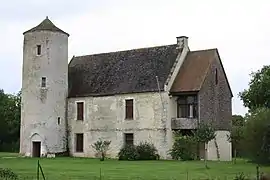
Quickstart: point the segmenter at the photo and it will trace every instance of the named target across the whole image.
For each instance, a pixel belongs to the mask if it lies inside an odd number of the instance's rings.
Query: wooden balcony
[[[198,119],[196,118],[172,118],[171,121],[171,127],[173,130],[186,129],[196,129],[198,126]]]

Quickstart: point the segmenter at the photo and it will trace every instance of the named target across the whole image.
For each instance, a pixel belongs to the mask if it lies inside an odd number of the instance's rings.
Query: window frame
[[[217,86],[218,83],[218,79],[219,81],[218,76],[218,70],[219,69],[215,68],[215,83]]]
[[[57,117],[57,124],[60,125],[61,123],[61,117]]]
[[[76,120],[79,121],[84,121],[85,117],[85,102],[83,101],[76,101]],[[81,109],[82,113],[81,111],[80,113],[79,104],[83,104],[81,105]]]
[[[41,88],[46,88],[47,84],[47,79],[44,75],[41,79]]]
[[[41,53],[42,49],[40,44],[36,45],[36,54],[37,56],[41,56]]]
[[[124,140],[125,146],[128,145],[134,145],[134,133],[124,133]],[[128,142],[132,142],[133,143],[128,143]],[[131,136],[133,138],[130,138]],[[128,137],[129,135],[130,137]]]
[[[75,152],[78,153],[83,153],[84,151],[84,133],[75,133]],[[82,140],[81,145],[79,149],[78,144],[81,144],[77,142],[80,140],[78,140],[78,136],[80,136],[81,134]]]
[[[132,98],[127,98],[129,99],[125,99],[125,120],[134,120],[134,99]]]
[[[176,101],[177,105],[177,118],[188,118],[192,119],[194,118],[198,118],[198,96],[196,95],[186,95],[184,96],[179,96]],[[194,99],[192,100],[188,99],[190,98]],[[180,102],[181,101],[183,102]]]

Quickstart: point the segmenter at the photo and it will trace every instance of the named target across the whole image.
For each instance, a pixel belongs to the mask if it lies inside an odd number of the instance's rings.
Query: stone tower
[[[66,102],[68,87],[68,34],[57,27],[47,17],[39,25],[23,33],[24,37],[23,52],[22,94],[21,119],[20,150],[20,153],[25,156],[30,156],[35,157],[44,156],[66,151]]]

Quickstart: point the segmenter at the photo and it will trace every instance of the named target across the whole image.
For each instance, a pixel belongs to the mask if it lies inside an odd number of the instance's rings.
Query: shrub
[[[175,141],[172,148],[169,153],[172,157],[173,159],[178,160],[185,160],[183,161],[189,160],[193,160],[196,158],[197,144],[195,138],[192,136],[176,136]]]
[[[96,151],[97,152],[99,156],[101,161],[105,161],[104,160],[106,156],[106,154],[108,150],[111,143],[111,141],[103,141],[100,139],[99,141],[95,142],[92,146]]]
[[[245,176],[243,172],[241,173],[236,175],[233,180],[248,180],[250,179],[246,176]]]
[[[234,161],[236,161],[236,158],[243,154],[242,151],[241,146],[241,142],[243,139],[243,128],[245,127],[241,126],[232,126],[232,127],[230,135],[227,135],[228,139],[232,144],[232,148],[233,152]]]
[[[15,153],[19,152],[19,143],[21,142],[18,141],[14,142],[6,143],[8,142],[2,142],[0,145],[0,151],[5,152],[17,152]]]
[[[244,129],[243,136],[244,138],[241,144],[244,147],[245,155],[252,160],[258,163],[270,163],[270,143],[269,139],[270,135],[270,109],[266,108],[263,108],[252,111],[250,115],[247,116],[247,121],[245,127],[244,125]]]
[[[13,170],[10,169],[6,169],[0,168],[0,177],[1,179],[12,180],[18,180],[18,175],[11,171]]]
[[[127,145],[122,148],[121,149],[118,154],[119,160],[137,160],[139,159],[139,155],[137,151],[136,146],[132,145]]]
[[[137,152],[139,156],[139,160],[155,160],[159,159],[159,156],[157,150],[153,144],[145,142],[142,142],[136,147],[137,151]]]
[[[159,158],[159,156],[157,150],[153,144],[145,142],[141,142],[138,146],[132,145],[127,145],[122,148],[121,149],[118,154],[119,161],[120,160],[158,160]]]

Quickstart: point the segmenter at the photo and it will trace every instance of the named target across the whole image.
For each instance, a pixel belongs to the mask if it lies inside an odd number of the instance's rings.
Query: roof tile
[[[46,19],[43,20],[40,24],[33,28],[24,32],[23,34],[25,34],[29,32],[41,31],[45,30],[46,31],[58,32],[63,33],[69,36],[69,34],[60,29],[53,24],[48,18],[47,16]]]
[[[156,76],[158,77],[160,87],[163,88],[174,62],[181,49],[177,49],[177,44],[169,45],[154,47],[137,49],[107,53],[73,57],[69,65],[69,97],[105,95],[110,95],[126,93],[147,92],[159,91]]]
[[[190,51],[182,65],[173,85],[172,84],[171,92],[182,92],[195,91],[199,91],[202,85],[207,74],[208,69],[211,63],[215,56],[216,49],[207,49],[209,50],[194,51]]]

